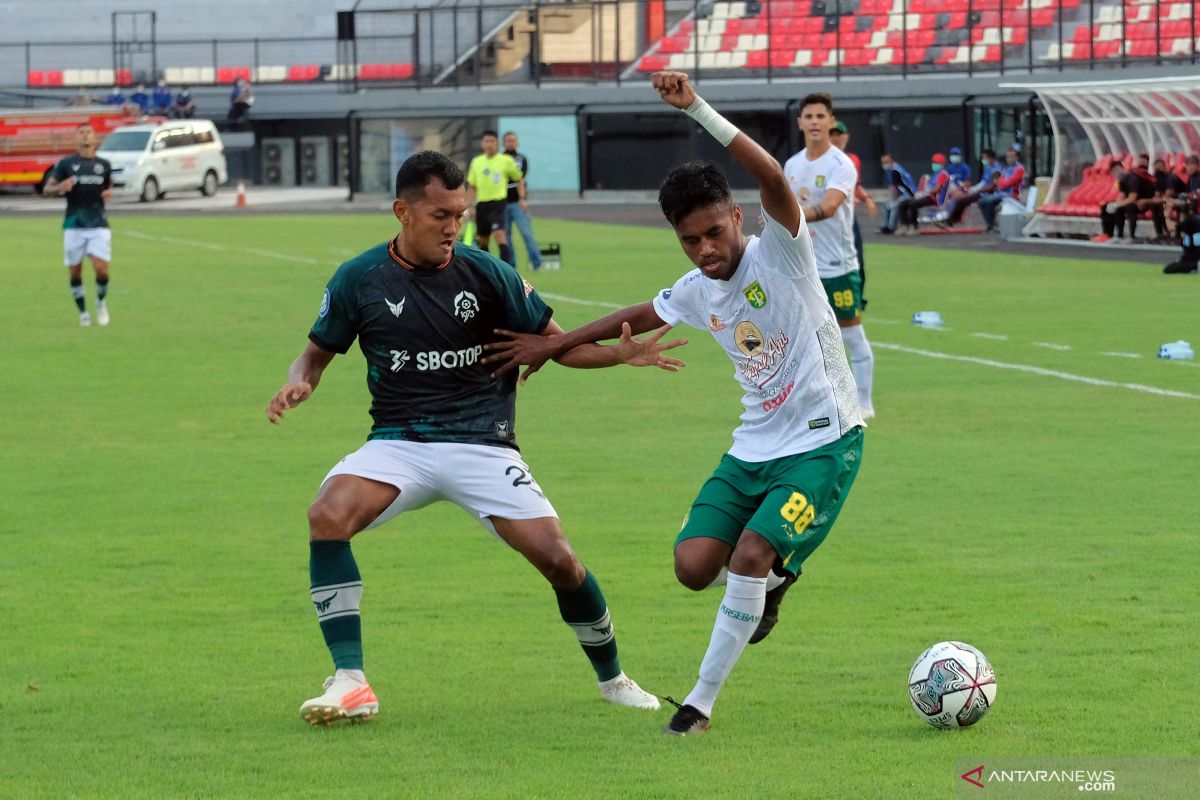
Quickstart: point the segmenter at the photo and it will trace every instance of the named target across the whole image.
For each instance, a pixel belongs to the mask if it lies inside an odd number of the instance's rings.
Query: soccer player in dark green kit
[[[271,423],[309,397],[335,354],[346,353],[356,338],[366,359],[374,425],[365,445],[332,468],[309,509],[311,598],[337,671],[326,681],[324,693],[303,703],[300,715],[312,725],[375,715],[380,706],[364,674],[359,610],[363,584],[349,543],[352,536],[400,514],[444,499],[459,505],[536,567],[554,588],[562,618],[574,632],[595,669],[603,699],[626,706],[657,710],[660,704],[621,671],[610,615],[598,584],[573,553],[555,513],[517,448],[515,438],[515,373],[496,379],[480,361],[484,344],[496,341],[495,328],[545,335],[562,333],[542,299],[509,265],[478,249],[454,243],[467,208],[463,172],[442,154],[426,150],[409,158],[397,172],[394,214],[403,226],[398,236],[341,265],[329,283],[306,349],[291,366],[287,381],[267,406]],[[624,363],[675,370],[683,363],[662,354],[684,342],[661,343],[666,327],[639,341],[626,333],[615,346],[588,344],[565,353],[558,360],[574,367],[600,367]]]
[[[66,195],[67,202],[64,224],[64,262],[69,270],[71,291],[79,311],[80,326],[90,326],[91,318],[86,308],[82,276],[82,261],[89,255],[96,275],[97,321],[102,326],[110,323],[106,302],[111,256],[111,233],[105,215],[105,204],[111,196],[112,168],[108,160],[96,157],[97,141],[92,125],[84,123],[76,128],[77,154],[64,158],[56,164],[43,190],[46,195]]]

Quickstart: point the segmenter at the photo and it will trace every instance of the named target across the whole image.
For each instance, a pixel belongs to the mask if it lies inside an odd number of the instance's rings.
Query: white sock
[[[365,674],[363,670],[345,669],[338,668],[335,673],[335,677],[348,677],[365,684],[366,682]]]
[[[717,614],[710,643],[700,667],[699,681],[683,702],[696,708],[706,716],[710,716],[716,697],[759,623],[764,609],[767,579],[742,576],[729,572],[727,578],[727,590]]]
[[[873,408],[872,397],[873,368],[874,362],[872,349],[866,337],[862,324],[840,329],[841,334],[850,356],[850,367],[858,388],[858,397],[860,408],[865,409]]]

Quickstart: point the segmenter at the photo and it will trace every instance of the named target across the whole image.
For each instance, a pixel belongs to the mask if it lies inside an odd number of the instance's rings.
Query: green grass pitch
[[[79,329],[62,267],[57,218],[0,219],[2,512],[0,519],[0,797],[7,798],[935,798],[954,795],[959,756],[1198,755],[1196,700],[1200,368],[1155,358],[1159,344],[1183,338],[1200,347],[1200,280],[1166,278],[1148,265],[870,246],[867,330],[876,347],[876,418],[867,435],[863,468],[839,522],[785,602],[780,625],[765,643],[748,648],[717,703],[711,733],[679,741],[658,732],[668,717],[603,704],[589,667],[539,575],[455,508],[444,504],[405,516],[354,541],[366,588],[363,612],[367,667],[383,711],[370,725],[311,730],[296,712],[331,670],[307,593],[306,507],[328,467],[364,440],[370,419],[360,354],[336,360],[312,400],[274,429],[262,411],[301,348],[335,264],[395,233],[385,215],[169,219],[115,213],[111,327]],[[730,364],[705,331],[690,331],[681,374],[622,368],[600,374],[549,365],[521,390],[518,432],[523,451],[560,514],[574,547],[605,587],[627,672],[650,691],[682,697],[692,686],[720,595],[685,591],[672,577],[671,542],[695,492],[727,447],[741,407]],[[669,231],[538,220],[539,237],[563,243],[565,269],[532,277],[568,328],[608,311],[600,304],[641,302],[690,268]],[[953,637],[982,648],[998,670],[998,703],[975,729],[934,731],[911,712],[904,685],[911,662],[929,644]],[[939,310],[947,330],[917,329],[907,322],[915,310]]]

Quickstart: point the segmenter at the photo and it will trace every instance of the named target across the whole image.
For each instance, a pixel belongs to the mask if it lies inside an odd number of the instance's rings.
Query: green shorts
[[[860,270],[854,270],[843,275],[832,278],[821,278],[821,282],[826,291],[829,302],[839,320],[852,320],[858,317],[863,307],[862,292],[862,276]]]
[[[856,427],[836,441],[811,451],[764,462],[745,462],[726,453],[711,477],[701,489],[676,540],[676,546],[685,539],[702,537],[719,539],[734,547],[745,528],[762,536],[771,543],[788,571],[798,575],[802,564],[823,541],[837,518],[858,471],[862,453],[863,431]]]

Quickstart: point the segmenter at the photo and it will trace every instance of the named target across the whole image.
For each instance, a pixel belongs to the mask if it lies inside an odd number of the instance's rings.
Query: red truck
[[[75,131],[78,125],[86,122],[93,126],[99,140],[118,127],[138,122],[138,117],[126,115],[121,108],[104,106],[82,106],[51,109],[0,109],[0,189],[15,186],[34,186],[39,193],[57,160],[76,152]]]

